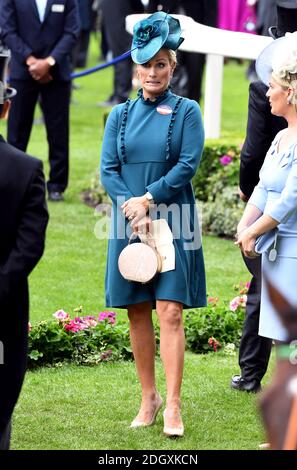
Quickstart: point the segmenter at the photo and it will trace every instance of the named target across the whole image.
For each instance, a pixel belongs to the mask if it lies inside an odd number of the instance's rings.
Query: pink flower
[[[211,304],[216,305],[219,299],[218,297],[208,297],[208,303]]]
[[[245,295],[241,295],[243,296],[238,296],[231,300],[229,306],[230,310],[234,312],[240,307],[245,308],[247,299],[247,296]]]
[[[232,162],[232,157],[228,155],[223,155],[220,159],[220,163],[224,166],[226,166]]]
[[[246,289],[249,289],[250,287],[250,281],[247,281],[245,284]]]
[[[109,323],[114,324],[115,322],[116,313],[111,311],[106,311],[108,312],[100,312],[98,316],[98,320],[101,321],[103,321],[107,319]]]
[[[97,325],[97,320],[93,317],[84,317],[84,323],[89,327],[96,327]]]
[[[83,329],[86,329],[81,325],[83,324],[78,323],[74,320],[71,320],[70,322],[64,325],[64,327],[66,331],[70,331],[75,333]]]
[[[32,326],[30,322],[28,322],[28,332],[30,332],[32,328]]]
[[[64,310],[60,309],[62,310],[59,310],[52,315],[58,320],[61,321],[68,321],[70,317],[68,313],[67,314]]]
[[[216,352],[218,348],[221,348],[221,345],[218,340],[217,341],[214,337],[210,337],[208,340],[208,344],[213,348],[214,352]]]

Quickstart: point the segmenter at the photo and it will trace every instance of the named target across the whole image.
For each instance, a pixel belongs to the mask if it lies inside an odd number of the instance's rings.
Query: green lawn
[[[229,389],[229,381],[236,368],[236,358],[213,353],[204,356],[187,353],[186,357],[183,390],[183,418],[185,426],[185,436],[181,439],[174,440],[164,437],[162,433],[163,425],[162,412],[158,416],[156,424],[150,428],[129,430],[130,423],[137,413],[139,404],[139,388],[133,363],[103,364],[99,367],[64,367],[56,369],[41,369],[27,374],[25,386],[15,413],[12,447],[16,449],[158,449],[166,450],[191,449],[257,449],[259,444],[265,441],[256,406],[257,398],[254,394],[243,394]],[[165,393],[164,376],[160,362],[157,360],[157,378],[160,391],[164,399]]]
[[[221,354],[201,356],[187,353],[183,394],[183,414],[187,433],[182,440],[171,441],[162,437],[160,416],[155,427],[145,430],[128,430],[129,423],[137,412],[139,391],[133,363],[107,364],[94,368],[64,366],[60,368],[44,369],[28,373],[20,400],[15,413],[12,447],[19,449],[255,449],[263,439],[262,429],[255,412],[255,396],[232,392],[229,388],[230,377],[238,370],[236,357],[225,357]],[[109,69],[79,80],[82,89],[74,91],[71,109],[71,166],[69,186],[64,203],[49,203],[50,220],[44,257],[30,278],[31,300],[31,321],[50,319],[56,310],[62,308],[70,313],[76,307],[82,305],[87,313],[96,312],[104,308],[104,276],[107,241],[95,239],[94,228],[97,218],[92,209],[83,205],[80,199],[80,192],[89,186],[99,164],[100,148],[103,130],[103,116],[105,111],[96,107],[96,103],[108,97],[111,91],[111,73]],[[208,294],[229,300],[233,296],[232,285],[249,278],[243,264],[239,251],[230,240],[204,237],[204,247],[207,277]],[[244,141],[248,84],[245,78],[245,67],[232,62],[225,67],[222,126],[222,140],[229,143]],[[42,125],[35,125],[32,134],[28,151],[33,155],[42,158],[48,173],[46,136]],[[158,363],[157,372],[161,390],[164,396],[164,379],[160,363]],[[96,52],[93,44],[90,66],[95,63]]]

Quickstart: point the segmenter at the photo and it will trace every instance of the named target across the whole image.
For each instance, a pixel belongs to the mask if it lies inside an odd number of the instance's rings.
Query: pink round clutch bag
[[[130,281],[146,283],[152,280],[158,272],[160,272],[162,268],[162,264],[161,257],[155,249],[144,243],[132,243],[123,249],[119,256],[118,263],[119,271],[124,278]]]

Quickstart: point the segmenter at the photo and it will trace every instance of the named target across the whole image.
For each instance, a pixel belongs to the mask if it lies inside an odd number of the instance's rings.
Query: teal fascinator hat
[[[181,36],[181,29],[179,20],[162,11],[152,14],[147,18],[139,22],[134,26],[131,52],[132,60],[137,64],[143,64],[147,62],[158,53],[161,48],[165,48],[175,50],[180,46],[184,39]]]

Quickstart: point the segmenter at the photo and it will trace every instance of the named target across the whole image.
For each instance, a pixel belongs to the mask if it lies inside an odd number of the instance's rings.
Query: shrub
[[[214,350],[218,347],[217,342],[221,346],[232,343],[238,346],[241,337],[244,315],[244,303],[239,303],[236,311],[231,311],[229,305],[225,304],[219,305],[215,302],[210,304],[205,308],[195,311],[188,311],[185,316],[185,328],[186,344],[188,349],[196,353],[203,353]]]
[[[236,232],[236,228],[243,212],[244,206],[238,195],[239,168],[240,164],[240,151],[238,147],[214,146],[210,147],[206,147],[202,159],[202,163],[195,176],[193,181],[195,194],[202,203],[203,229],[204,233],[210,233],[219,236],[233,237]]]
[[[115,323],[115,312],[102,312],[97,316],[82,316],[71,319],[68,313],[61,310],[54,314],[56,320],[52,321],[42,321],[30,328],[29,335],[29,343],[28,366],[30,368],[43,365],[52,365],[66,361],[70,361],[78,365],[84,364],[88,365],[97,364],[104,361],[112,361],[122,359],[131,359],[132,355],[129,338],[129,327],[127,323]]]
[[[54,314],[55,320],[51,321],[42,321],[33,326],[29,325],[29,342],[28,367],[33,368],[37,366],[55,366],[68,361],[78,365],[95,365],[102,362],[133,359],[129,336],[129,325],[127,321],[116,322],[116,314],[112,312],[101,312],[97,315],[76,317],[72,320],[68,313],[61,310]],[[241,334],[245,303],[244,290],[241,285],[240,295],[234,298],[229,304],[218,305],[218,299],[209,299],[209,306],[200,310],[186,311],[184,320],[187,348],[196,353],[204,353],[210,351],[215,351],[220,347],[230,343],[238,346]],[[158,324],[156,324],[156,341],[159,345],[160,332]],[[82,308],[78,308],[79,313],[82,313]]]
[[[206,145],[204,149],[200,165],[192,181],[195,197],[200,201],[208,201],[209,197],[215,195],[214,184],[219,183],[222,187],[238,185],[239,173],[239,162],[240,150],[237,146],[215,145],[210,146]]]
[[[223,236],[233,238],[236,232],[237,225],[243,213],[244,208],[244,204],[240,199],[238,195],[237,187],[229,187],[227,186],[218,193],[214,199],[202,204],[202,214],[203,232],[219,236]]]

